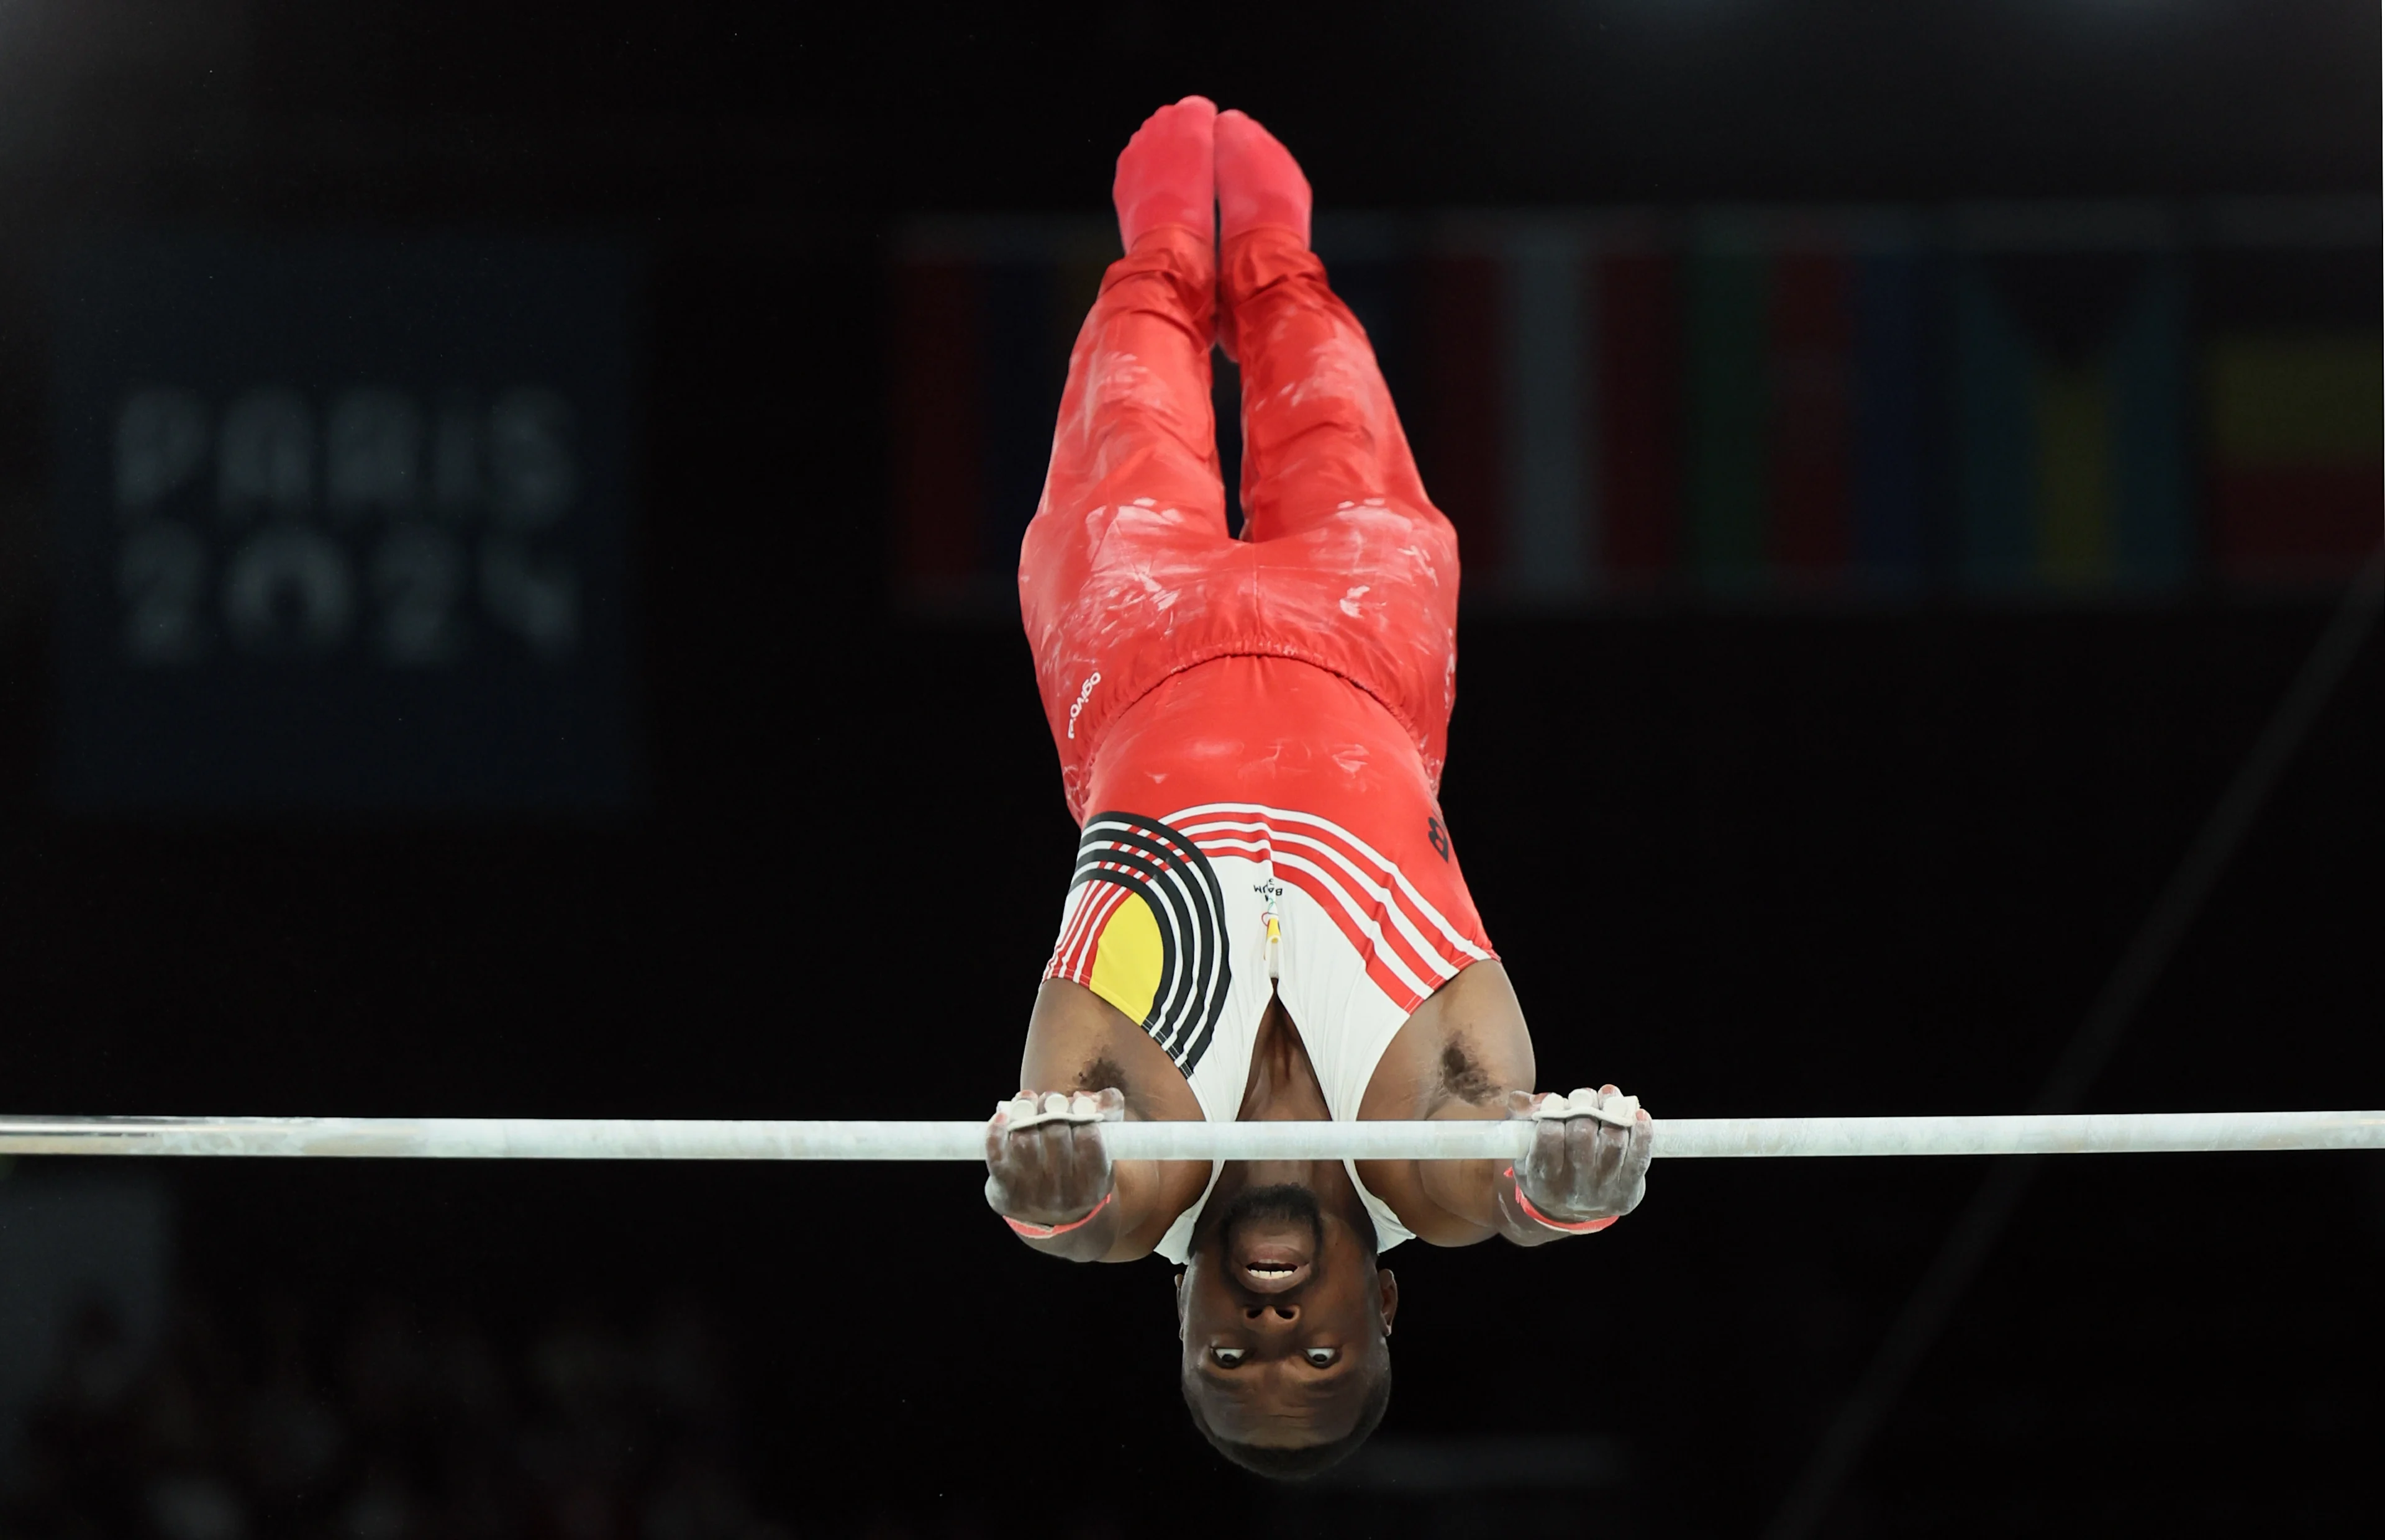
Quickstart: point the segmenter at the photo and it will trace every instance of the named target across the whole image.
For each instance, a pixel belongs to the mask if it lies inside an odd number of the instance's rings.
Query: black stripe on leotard
[[[1106,811],[1087,818],[1072,886],[1103,881],[1143,896],[1158,924],[1162,946],[1162,972],[1149,1017],[1141,1025],[1189,1077],[1210,1044],[1228,996],[1230,974],[1225,945],[1227,926],[1221,888],[1208,859],[1188,837],[1155,818]]]

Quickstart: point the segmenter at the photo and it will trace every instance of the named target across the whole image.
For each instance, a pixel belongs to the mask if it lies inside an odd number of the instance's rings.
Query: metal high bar
[[[981,1161],[987,1124],[972,1121],[752,1121],[454,1118],[0,1116],[0,1155]],[[1655,1119],[1654,1155],[1666,1159],[2117,1153],[2385,1149],[2385,1112],[2329,1112]],[[1105,1148],[1119,1160],[1516,1159],[1528,1148],[1535,1125],[1528,1120],[1431,1122],[1139,1122],[1099,1124]]]

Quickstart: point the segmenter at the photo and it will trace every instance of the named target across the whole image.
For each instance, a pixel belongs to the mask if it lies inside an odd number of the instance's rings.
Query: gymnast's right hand
[[[1099,1132],[1100,1124],[1122,1121],[1125,1103],[1121,1090],[1108,1087],[1096,1094],[1023,1091],[998,1106],[986,1129],[987,1201],[996,1213],[1029,1225],[1067,1226],[1085,1218],[1111,1194],[1114,1178],[1111,1161]]]

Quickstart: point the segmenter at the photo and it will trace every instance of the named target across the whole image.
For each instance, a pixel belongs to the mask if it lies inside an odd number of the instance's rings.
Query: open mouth
[[[1239,1281],[1255,1292],[1265,1294],[1282,1293],[1296,1286],[1306,1279],[1314,1268],[1309,1248],[1304,1244],[1272,1240],[1252,1242],[1237,1248],[1232,1265]]]

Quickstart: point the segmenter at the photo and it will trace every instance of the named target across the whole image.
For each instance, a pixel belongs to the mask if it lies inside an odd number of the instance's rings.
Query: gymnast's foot
[[[1255,227],[1272,226],[1295,231],[1304,246],[1309,242],[1312,196],[1309,184],[1290,152],[1268,130],[1237,108],[1217,115],[1215,128],[1215,171],[1222,241],[1229,242]]]
[[[1207,241],[1213,230],[1216,105],[1205,97],[1192,95],[1155,112],[1137,130],[1118,158],[1113,193],[1123,242],[1130,253],[1148,231],[1171,225],[1192,229]]]

